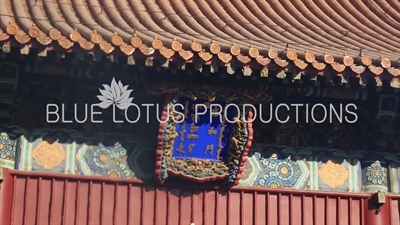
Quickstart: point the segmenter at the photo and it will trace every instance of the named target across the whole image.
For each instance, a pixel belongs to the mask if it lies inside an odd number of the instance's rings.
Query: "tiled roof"
[[[157,49],[166,59],[178,55],[187,61],[197,55],[206,62],[214,58],[225,64],[237,61],[245,65],[252,64],[265,67],[273,60],[279,67],[285,67],[290,63],[302,70],[309,66],[321,71],[330,66],[339,73],[349,67],[358,75],[367,69],[377,76],[386,72],[395,77],[397,84],[400,73],[400,2],[396,0],[379,1],[381,0],[293,1],[282,0],[258,1],[200,0],[196,1],[166,0],[109,0],[105,1],[87,0],[0,0],[0,41],[8,41],[12,35],[19,44],[31,44],[34,39],[42,45],[49,46],[55,42],[68,51],[77,43],[83,49],[90,51],[97,45],[107,54],[119,49],[128,56],[138,50],[145,55],[152,55]]]

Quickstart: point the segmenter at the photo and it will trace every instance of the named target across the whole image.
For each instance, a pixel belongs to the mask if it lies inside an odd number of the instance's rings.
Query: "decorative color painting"
[[[16,140],[12,138],[6,133],[1,131],[1,128],[0,131],[0,171],[2,167],[12,169],[14,169],[15,164],[16,150]],[[0,173],[0,178],[2,178],[2,172],[1,170]]]
[[[155,172],[156,145],[152,139],[136,139],[132,136],[121,134],[86,134],[75,131],[39,129],[28,130],[14,126],[10,127],[0,126],[0,166],[12,169],[85,175],[95,175],[131,179],[154,180]],[[296,148],[288,146],[278,146],[255,143],[244,164],[239,186],[256,186],[268,188],[287,188],[350,192],[390,191],[395,193],[399,193],[400,177],[399,161],[397,157],[381,153],[381,160],[368,161],[369,158],[380,158],[363,152],[321,149],[303,148]],[[391,164],[394,181],[390,185],[387,165]],[[87,140],[91,143],[85,143],[81,140]]]

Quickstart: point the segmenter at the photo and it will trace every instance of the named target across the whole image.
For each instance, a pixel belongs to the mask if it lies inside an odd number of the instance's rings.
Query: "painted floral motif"
[[[126,163],[122,162],[126,157],[127,151],[118,143],[116,143],[115,146],[110,147],[106,147],[102,145],[89,147],[84,157],[88,167],[90,168],[92,174],[104,176],[115,177],[120,177],[118,178],[127,177],[131,177],[131,172],[129,168]]]
[[[59,166],[66,158],[66,152],[64,148],[60,143],[56,142],[44,141],[40,141],[32,152],[32,157],[38,166],[46,170],[51,170]],[[40,168],[35,168],[38,169]]]
[[[120,163],[118,160],[116,163],[116,166],[108,170],[107,175],[107,176],[117,178],[121,178],[126,177],[124,178],[131,177],[131,172],[128,167],[125,163]]]
[[[365,173],[366,179],[369,183],[381,185],[385,184],[387,181],[387,176],[386,169],[383,167],[381,165],[379,161],[376,161],[366,168],[366,172]]]
[[[274,188],[283,187],[287,187],[292,188],[295,184],[301,175],[301,171],[296,161],[293,161],[289,158],[282,160],[277,158],[275,154],[271,158],[265,159],[261,161],[265,168],[266,172],[262,175],[258,182],[258,186],[264,186]]]
[[[319,177],[322,181],[324,183],[330,187],[330,188],[334,189],[341,186],[345,184],[346,181],[349,177],[349,172],[345,167],[343,164],[336,163],[330,160],[327,161],[327,162],[322,165],[318,172]]]
[[[87,162],[89,166],[94,173],[98,173],[102,175],[106,174],[106,170],[105,169],[114,158],[112,151],[111,151],[105,147],[95,147],[87,156]]]
[[[261,179],[260,177],[259,184],[261,186],[273,188],[279,188],[283,186],[282,182],[279,178],[275,177],[270,177],[269,174],[265,174]]]
[[[15,153],[14,152],[14,142],[10,139],[6,133],[0,133],[0,158],[2,159],[6,159],[13,158]]]

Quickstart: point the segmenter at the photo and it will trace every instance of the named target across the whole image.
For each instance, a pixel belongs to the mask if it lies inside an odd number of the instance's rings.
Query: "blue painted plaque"
[[[229,137],[232,124],[227,122],[226,120],[231,121],[233,120],[235,108],[231,107],[226,110],[226,115],[223,113],[225,112],[224,107],[227,105],[223,102],[214,102],[211,107],[209,102],[202,100],[181,99],[179,102],[185,107],[181,112],[185,115],[184,120],[176,125],[176,131],[178,134],[174,141],[174,150],[172,154],[173,159],[174,158],[188,159],[186,158],[216,161],[226,161],[227,153],[229,145]],[[198,109],[196,114],[196,104]],[[214,110],[215,114],[210,113]],[[222,113],[217,114],[220,110]],[[203,107],[204,104],[206,108]]]
[[[160,123],[158,141],[158,145],[156,155],[157,160],[155,173],[158,181],[163,182],[171,176],[190,180],[201,183],[215,181],[221,181],[226,185],[233,185],[237,184],[240,178],[239,174],[243,171],[242,163],[247,154],[252,142],[253,134],[251,119],[253,118],[253,114],[249,108],[244,108],[236,107],[245,103],[246,96],[239,94],[220,93],[220,95],[214,89],[204,90],[195,89],[188,91],[175,90],[166,95],[166,102],[162,114],[162,119],[166,123]]]

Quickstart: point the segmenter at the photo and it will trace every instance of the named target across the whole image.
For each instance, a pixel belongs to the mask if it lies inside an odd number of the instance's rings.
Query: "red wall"
[[[11,220],[11,224],[80,224],[155,224],[188,225],[192,222],[198,225],[227,224],[231,225],[240,224],[339,224],[343,225],[350,224],[358,225],[363,224],[365,202],[369,194],[352,194],[270,189],[256,189],[234,188],[228,191],[213,189],[202,189],[166,187],[158,187],[131,180],[112,180],[108,178],[75,176],[56,174],[13,171],[4,170],[4,182],[0,186],[2,209],[0,216],[0,221],[7,221]],[[398,225],[400,220],[400,198],[389,198],[392,225]]]
[[[398,196],[392,196],[389,201],[390,205],[389,204],[390,209],[391,221],[391,225],[400,225],[400,195],[396,195]]]

